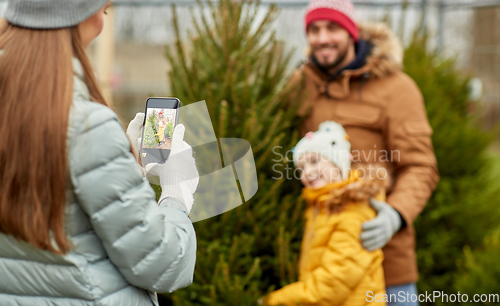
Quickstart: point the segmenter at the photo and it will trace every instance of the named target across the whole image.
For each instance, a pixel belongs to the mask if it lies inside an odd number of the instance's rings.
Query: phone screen
[[[171,149],[171,142],[174,128],[176,124],[177,113],[178,109],[147,108],[147,110],[144,131],[144,139],[142,148],[149,149]]]
[[[172,138],[174,129],[177,124],[180,101],[175,98],[149,98],[146,104],[145,119],[143,129],[143,134],[140,154],[143,165],[150,163],[162,163],[168,158],[172,145]]]

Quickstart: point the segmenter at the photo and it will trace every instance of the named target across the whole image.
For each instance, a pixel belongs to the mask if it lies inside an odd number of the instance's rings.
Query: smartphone
[[[167,160],[171,150],[173,130],[178,123],[179,111],[182,102],[176,98],[155,98],[150,98],[146,101],[145,118],[143,125],[143,132],[141,144],[141,148],[139,153],[143,165],[146,165],[150,163],[163,163]]]

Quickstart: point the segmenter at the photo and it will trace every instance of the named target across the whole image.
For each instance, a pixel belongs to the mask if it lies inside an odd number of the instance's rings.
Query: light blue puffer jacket
[[[62,257],[49,252],[39,250],[24,242],[18,241],[11,236],[0,234],[0,306],[34,305],[39,306],[83,306],[159,305],[155,292],[170,292],[189,285],[193,279],[196,251],[196,239],[193,225],[185,212],[171,206],[183,205],[173,199],[165,199],[166,206],[158,207],[153,191],[130,152],[130,144],[114,112],[104,106],[90,101],[89,92],[83,81],[81,64],[75,58],[74,102],[70,115],[67,140],[69,161],[70,183],[66,191],[66,229],[73,245],[72,252]]]

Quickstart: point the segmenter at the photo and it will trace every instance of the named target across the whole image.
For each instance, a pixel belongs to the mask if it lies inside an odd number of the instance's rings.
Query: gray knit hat
[[[74,26],[85,20],[94,14],[106,4],[110,0],[9,0],[3,17],[10,23],[22,27],[34,29],[51,29],[64,28]]]

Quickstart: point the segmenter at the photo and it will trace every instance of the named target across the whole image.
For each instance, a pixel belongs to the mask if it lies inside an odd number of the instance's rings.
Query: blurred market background
[[[423,22],[430,35],[430,47],[440,49],[444,57],[456,57],[458,67],[474,75],[471,85],[472,100],[480,101],[485,128],[492,128],[500,118],[500,30],[500,1],[482,0],[414,0],[410,1],[392,0],[354,0],[358,20],[364,22],[380,21],[388,16],[392,28],[402,35],[407,45],[416,27],[420,26],[422,13],[424,16]],[[108,27],[90,52],[95,63],[101,72],[105,87],[110,88],[115,104],[124,119],[132,118],[137,105],[142,106],[146,98],[151,94],[162,96],[170,93],[167,76],[168,65],[163,52],[165,46],[173,45],[175,37],[172,22],[172,13],[171,4],[177,5],[181,29],[181,33],[186,34],[188,30],[192,30],[191,16],[189,11],[196,1],[149,0],[127,1],[115,0],[114,23],[108,23]],[[268,3],[274,3],[281,9],[274,26],[278,39],[285,41],[287,48],[295,48],[296,51],[290,63],[292,69],[305,59],[306,42],[303,21],[307,0],[264,0],[261,8],[263,17]],[[406,14],[404,25],[400,22],[402,14]]]
[[[148,96],[177,96],[186,104],[206,99],[217,137],[243,138],[251,143],[259,176],[259,191],[250,201],[222,215],[195,223],[198,241],[197,263],[193,285],[162,297],[162,305],[256,305],[256,301],[266,293],[296,280],[298,257],[303,230],[302,210],[304,203],[300,201],[300,184],[297,180],[274,179],[272,169],[278,164],[286,165],[288,161],[273,162],[273,147],[282,146],[284,153],[297,142],[296,123],[283,104],[290,93],[281,91],[288,76],[305,58],[306,43],[303,19],[308,0],[262,0],[260,6],[248,5],[248,0],[212,0],[213,6],[190,0],[115,0],[102,34],[88,49],[105,93],[126,125],[144,106]],[[500,0],[353,0],[359,22],[387,22],[403,41],[405,48],[405,71],[416,81],[423,93],[430,122],[434,130],[433,138],[441,179],[433,196],[415,224],[417,231],[417,255],[421,277],[418,284],[419,292],[437,290],[449,294],[459,292],[470,294],[500,294],[500,266],[497,261],[500,250],[500,95]],[[474,305],[500,305],[500,302],[482,302]],[[460,303],[447,302],[421,305],[448,305]],[[246,19],[240,16],[251,16],[255,7],[255,19]],[[283,60],[288,52],[292,52],[289,61]],[[0,0],[0,10],[6,4]],[[242,14],[227,14],[229,10]],[[208,21],[204,25],[201,15]]]
[[[358,20],[364,22],[379,21],[388,17],[392,28],[402,35],[407,45],[416,27],[420,26],[422,13],[424,14],[424,26],[428,29],[430,37],[430,47],[440,49],[444,57],[456,57],[458,67],[473,74],[475,78],[471,81],[472,99],[481,102],[485,128],[492,128],[500,118],[500,30],[500,0],[354,0]],[[197,2],[192,0],[115,0],[113,9],[104,32],[90,48],[89,52],[94,63],[97,68],[103,85],[123,119],[127,121],[132,118],[134,112],[142,107],[146,98],[150,95],[160,96],[170,94],[169,84],[166,72],[169,67],[164,55],[164,48],[174,43],[175,37],[172,21],[172,3],[177,6],[182,35],[186,35],[193,27],[190,10]],[[295,67],[305,58],[306,43],[303,20],[308,0],[262,0],[262,18],[269,4],[274,2],[281,10],[273,26],[278,38],[286,42],[286,48],[296,50],[290,64],[291,69]],[[402,14],[405,14],[403,26],[400,21]]]
[[[410,1],[392,0],[358,1],[354,0],[358,20],[364,22],[380,21],[388,16],[392,28],[400,34],[408,45],[414,30],[420,25],[422,13],[424,14],[423,26],[428,29],[430,37],[430,47],[440,49],[444,57],[455,57],[458,67],[473,74],[474,78],[471,82],[471,99],[482,102],[481,108],[485,128],[493,128],[500,118],[500,30],[500,1],[476,0],[414,0]],[[193,29],[189,9],[196,1],[149,0],[127,1],[115,0],[114,24],[109,23],[105,33],[90,51],[96,67],[100,67],[105,86],[111,89],[113,100],[124,119],[132,118],[137,104],[142,106],[146,98],[152,94],[160,96],[170,94],[167,76],[168,65],[163,52],[165,46],[173,45],[175,37],[172,22],[172,13],[171,4],[177,5],[181,29],[181,34]],[[287,48],[295,48],[296,51],[290,63],[291,68],[297,67],[305,58],[306,41],[303,21],[307,0],[264,0],[261,8],[263,17],[268,3],[275,3],[281,9],[274,26],[278,39],[285,41]],[[400,22],[402,14],[406,15],[404,25]]]

